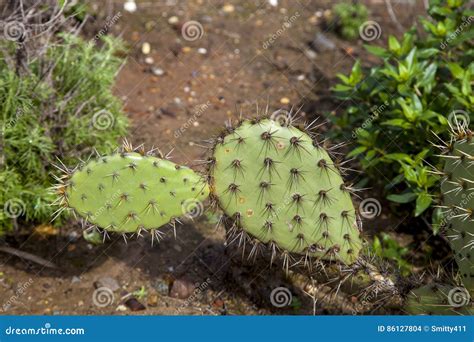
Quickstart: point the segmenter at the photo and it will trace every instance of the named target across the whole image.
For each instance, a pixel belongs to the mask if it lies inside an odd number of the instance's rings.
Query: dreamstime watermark
[[[177,139],[182,136],[185,131],[197,121],[210,106],[211,105],[210,101],[208,101],[204,104],[198,105],[194,108],[194,112],[191,118],[188,119],[179,129],[175,130],[174,135],[175,138]]]
[[[359,34],[360,36],[363,40],[368,42],[373,41],[380,38],[382,31],[381,26],[375,21],[369,20],[360,25],[359,30]]]
[[[103,36],[107,34],[111,27],[117,23],[122,16],[121,12],[116,13],[111,19],[108,15],[108,17],[106,17],[105,24],[98,32],[94,37],[93,39],[89,41],[90,45],[96,42]]]
[[[285,20],[281,27],[274,33],[265,41],[263,42],[262,47],[263,49],[267,49],[272,46],[275,41],[288,29],[291,28],[292,24],[300,17],[300,13],[297,11],[290,17],[285,17]]]
[[[288,126],[292,124],[292,119],[291,115],[289,111],[282,109],[280,109],[275,111],[271,114],[270,119],[274,121],[279,123],[282,126]]]
[[[102,308],[110,305],[114,303],[115,297],[115,296],[113,292],[110,288],[103,286],[94,290],[92,297],[92,301],[95,306]]]
[[[359,211],[361,216],[367,219],[372,219],[380,215],[381,211],[381,205],[379,201],[377,199],[373,198],[365,198],[359,205]]]
[[[98,208],[94,214],[89,218],[89,220],[94,221],[105,211],[112,207],[112,202],[121,196],[121,189],[118,189],[113,195],[109,197],[105,204]]]
[[[457,308],[464,306],[466,306],[470,301],[470,295],[467,289],[466,289],[462,287],[455,287],[450,290],[448,294],[448,301],[451,306]]]
[[[440,48],[443,50],[463,32],[467,27],[471,25],[471,24],[474,20],[474,16],[470,16],[468,17],[463,17],[463,20],[461,24],[457,27],[455,31],[450,34],[449,35],[440,45]]]
[[[203,37],[204,33],[204,31],[203,27],[201,23],[197,21],[192,20],[184,23],[181,30],[181,34],[183,38],[184,39],[188,41],[195,41]]]
[[[205,281],[200,284],[196,284],[196,286],[193,292],[177,309],[179,311],[185,307],[189,306],[190,304],[196,300],[198,296],[205,292],[209,287],[212,282],[210,278],[207,278]]]
[[[17,42],[21,40],[25,37],[26,33],[26,29],[24,24],[23,23],[18,21],[12,20],[13,21],[4,22],[2,23],[3,29],[3,35],[6,39],[10,41]]]
[[[196,218],[197,218],[203,214],[204,210],[204,206],[202,202],[196,199],[192,198],[190,199],[184,200],[182,203],[182,213],[187,217],[191,219]]]
[[[465,111],[460,109],[455,109],[457,110],[454,110],[449,114],[448,119],[449,124],[453,127],[459,127],[468,128],[470,123],[470,118],[469,113]]]
[[[25,204],[21,199],[17,198],[13,198],[8,200],[7,200],[4,205],[4,212],[7,217],[15,219],[24,214],[26,209]]]
[[[50,323],[44,323],[44,327],[36,328],[18,328],[10,326],[5,329],[5,334],[8,335],[85,335],[85,328],[53,328]]]
[[[114,125],[115,119],[115,118],[112,113],[107,110],[103,109],[98,111],[93,115],[92,120],[92,126],[96,129],[101,131],[106,130],[110,128]]]
[[[29,278],[28,281],[27,281],[22,284],[16,289],[15,294],[10,297],[3,305],[2,307],[4,312],[5,312],[14,304],[19,300],[21,296],[23,296],[26,291],[33,283],[34,282],[32,278]]]
[[[283,308],[281,307],[289,306],[292,302],[293,297],[291,292],[288,288],[284,287],[277,287],[271,291],[270,297],[270,301],[272,305],[278,308]]]
[[[359,132],[363,130],[364,130],[372,125],[372,122],[379,118],[380,114],[385,111],[389,104],[387,100],[384,103],[378,106],[373,106],[371,110],[372,114],[362,123],[362,125],[356,128],[352,131],[352,139],[356,139]]]
[[[448,222],[453,218],[458,217],[461,212],[462,212],[462,208],[467,206],[467,205],[471,200],[474,196],[474,192],[470,192],[468,195],[464,194],[461,195],[462,199],[461,200],[456,207],[452,208],[449,209],[449,210],[438,225],[439,229],[443,229],[448,227]]]

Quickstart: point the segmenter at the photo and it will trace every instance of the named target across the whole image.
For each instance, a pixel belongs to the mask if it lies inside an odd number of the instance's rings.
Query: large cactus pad
[[[125,152],[103,157],[89,162],[73,173],[64,184],[63,194],[65,203],[92,224],[110,231],[122,233],[138,232],[142,230],[153,230],[191,211],[195,211],[197,206],[203,206],[200,202],[208,196],[208,187],[201,177],[189,168],[177,165],[167,160],[132,152]]]
[[[445,168],[446,179],[442,184],[443,201],[448,210],[446,216],[447,230],[447,234],[459,268],[464,285],[471,293],[474,297],[474,142],[471,135],[464,134],[452,145],[451,152],[447,157]]]
[[[235,219],[237,226],[263,243],[273,243],[283,251],[316,257],[329,260],[338,260],[349,265],[357,259],[362,243],[356,223],[356,214],[348,189],[345,185],[337,168],[324,148],[313,141],[308,134],[292,126],[287,127],[269,119],[255,121],[245,120],[236,128],[218,141],[214,149],[211,171],[212,192],[227,215]]]

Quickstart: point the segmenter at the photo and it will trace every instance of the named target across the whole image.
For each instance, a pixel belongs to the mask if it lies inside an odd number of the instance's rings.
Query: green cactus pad
[[[466,289],[440,284],[431,284],[416,289],[410,292],[406,301],[405,308],[408,313],[415,315],[455,315],[457,314],[470,315],[474,314],[474,309],[471,302],[469,302],[469,295]]]
[[[142,230],[153,230],[189,212],[196,211],[196,206],[202,206],[200,202],[208,197],[208,186],[197,173],[186,167],[179,166],[167,160],[132,152],[127,152],[103,157],[89,162],[71,175],[64,185],[65,203],[90,223],[109,231],[124,233],[138,232]]]
[[[338,260],[346,264],[351,264],[357,259],[362,243],[356,223],[356,213],[348,189],[345,185],[337,168],[324,148],[313,141],[308,134],[292,126],[286,127],[275,121],[268,119],[256,121],[245,120],[231,132],[219,139],[214,149],[211,171],[211,190],[219,205],[229,217],[233,217],[239,227],[262,243],[272,243],[284,252],[294,253],[329,260]]]
[[[469,290],[472,296],[474,296],[474,144],[472,137],[464,136],[463,138],[455,142],[452,146],[451,152],[447,157],[444,171],[447,176],[441,187],[443,195],[443,203],[448,209],[446,217],[447,234],[457,262],[464,286]]]

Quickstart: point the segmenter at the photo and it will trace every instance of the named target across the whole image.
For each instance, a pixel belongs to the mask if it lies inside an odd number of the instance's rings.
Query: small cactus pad
[[[64,184],[63,196],[65,203],[92,224],[110,231],[125,233],[139,232],[143,230],[152,230],[172,221],[176,218],[196,209],[208,195],[208,187],[199,175],[189,168],[177,165],[167,160],[130,151],[103,157],[89,162],[73,173]]]
[[[409,314],[418,315],[470,315],[474,314],[474,309],[471,302],[469,300],[469,295],[466,289],[447,285],[433,283],[435,284],[426,285],[411,291],[406,300],[405,309]]]
[[[308,134],[295,127],[282,125],[274,120],[263,119],[251,121],[246,120],[226,135],[219,138],[215,146],[210,168],[212,193],[227,216],[233,218],[238,229],[242,229],[260,242],[272,244],[284,252],[309,256],[329,260],[338,260],[350,265],[357,259],[362,243],[356,223],[356,214],[348,189],[344,184],[338,169],[324,148],[313,141]]]
[[[443,204],[447,208],[446,217],[447,235],[454,253],[464,285],[471,293],[474,297],[474,142],[471,134],[467,131],[457,132],[456,141],[450,145],[450,152],[446,157],[446,162],[444,172],[446,177],[441,186],[443,197]]]

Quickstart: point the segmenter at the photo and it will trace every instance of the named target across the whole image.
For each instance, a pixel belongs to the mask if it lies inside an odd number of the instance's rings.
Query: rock
[[[119,289],[120,289],[120,285],[117,280],[113,278],[108,276],[106,276],[99,278],[94,284],[94,285],[96,288],[105,287],[109,288],[111,291],[115,291]]]
[[[316,59],[317,55],[316,52],[310,49],[306,49],[304,52],[307,57],[312,60],[312,59]]]
[[[73,276],[71,280],[71,282],[72,284],[77,283],[79,283],[81,281],[80,277],[76,276]]]
[[[150,295],[147,302],[147,305],[151,307],[156,307],[158,302],[158,296],[156,295]]]
[[[116,311],[122,311],[122,312],[127,310],[127,307],[125,305],[121,304],[118,306],[117,305]]]
[[[137,6],[134,0],[127,0],[124,4],[124,10],[130,13],[134,13],[137,9]]]
[[[154,280],[151,285],[156,291],[159,295],[168,296],[170,291],[170,284],[169,280],[161,278],[158,278]]]
[[[141,52],[145,55],[149,54],[151,51],[151,46],[148,42],[144,42],[142,45],[141,50]]]
[[[151,72],[152,70],[152,73],[156,76],[163,76],[165,73],[166,72],[162,69],[158,67],[152,67]]]
[[[146,57],[144,61],[145,61],[146,64],[150,65],[154,63],[154,61],[153,57]]]
[[[222,9],[224,13],[231,13],[235,11],[235,9],[234,5],[230,4],[227,4],[223,6]]]
[[[72,231],[67,234],[68,239],[70,242],[74,242],[77,241],[80,236],[78,232],[76,231]]]
[[[205,55],[207,54],[207,49],[203,48],[198,48],[197,52],[200,54]]]
[[[130,298],[126,300],[124,304],[132,311],[134,312],[137,311],[141,311],[146,309],[146,307],[134,297],[130,297]]]
[[[186,281],[177,279],[179,280],[174,280],[170,293],[170,297],[182,299],[186,299],[187,298],[193,293],[194,289],[194,285]]]
[[[335,50],[336,46],[332,40],[331,40],[322,33],[318,31],[315,38],[311,44],[312,47],[317,51],[330,51]]]
[[[179,20],[180,19],[176,16],[172,16],[168,19],[168,23],[171,25],[175,25],[178,24]]]

